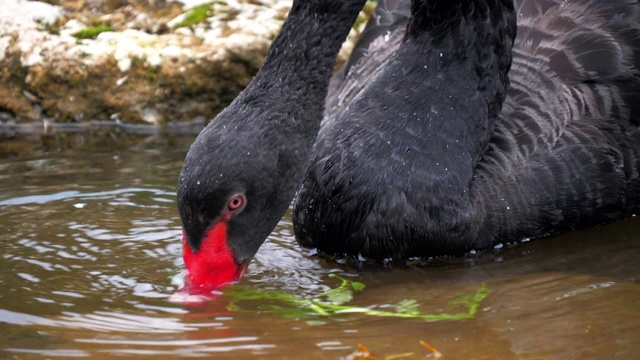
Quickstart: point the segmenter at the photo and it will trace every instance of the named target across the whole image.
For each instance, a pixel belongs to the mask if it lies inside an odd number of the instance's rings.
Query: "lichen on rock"
[[[19,123],[45,121],[52,122],[82,122],[92,120],[116,120],[133,124],[140,123],[162,124],[171,121],[189,121],[195,119],[210,119],[229,103],[248,83],[261,64],[271,41],[281,26],[292,0],[250,0],[162,2],[151,2],[143,0],[104,0],[90,2],[86,0],[52,0],[54,4],[22,0],[0,0],[0,62],[2,81],[0,85],[0,124],[10,119]],[[197,9],[197,16],[189,16]]]

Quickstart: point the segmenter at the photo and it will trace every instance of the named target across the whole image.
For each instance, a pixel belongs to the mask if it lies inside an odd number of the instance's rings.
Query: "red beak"
[[[218,290],[223,286],[227,284],[240,281],[245,272],[251,259],[243,260],[238,263],[227,243],[227,221],[221,220],[212,227],[206,234],[203,239],[197,252],[193,252],[188,243],[186,235],[183,230],[183,257],[188,274],[184,286],[181,291],[191,294],[203,294]]]

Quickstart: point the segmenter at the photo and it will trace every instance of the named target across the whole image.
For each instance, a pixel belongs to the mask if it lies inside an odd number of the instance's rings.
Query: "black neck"
[[[420,44],[434,56],[436,51],[440,51],[440,64],[445,66],[449,62],[465,62],[472,66],[475,74],[460,74],[462,81],[466,80],[471,85],[477,84],[477,89],[482,92],[489,108],[489,118],[495,118],[500,112],[509,83],[508,74],[512,58],[512,47],[516,34],[516,16],[512,0],[463,0],[459,1],[437,0],[412,0],[412,17],[408,27],[407,41],[412,41]]]
[[[398,53],[398,59],[413,58],[413,67],[423,72],[420,81],[416,86],[428,100],[419,113],[424,114],[423,123],[413,125],[429,133],[423,147],[425,166],[433,204],[452,204],[450,208],[442,213],[442,217],[456,222],[469,215],[471,205],[468,192],[476,166],[488,146],[495,122],[500,113],[509,84],[508,73],[510,67],[512,46],[516,33],[516,18],[512,0],[412,0],[412,18],[408,26],[404,45],[401,49],[409,54]]]
[[[248,259],[256,252],[288,207],[300,182],[321,121],[329,81],[340,47],[366,0],[294,0],[292,8],[280,32],[272,43],[266,59],[258,73],[244,91],[201,132],[187,154],[178,185],[178,204],[190,247],[194,251],[198,251],[205,232],[226,208],[225,201],[234,193],[243,191],[249,200],[242,214],[229,223],[229,245],[236,259]]]
[[[308,128],[312,126],[313,131],[301,130],[306,134],[310,134],[310,141],[314,140],[321,120],[330,77],[334,69],[338,52],[364,4],[366,0],[295,0],[288,16],[280,32],[272,43],[267,56],[259,72],[240,99],[246,102],[258,97],[266,101],[276,101],[286,96],[294,106],[286,110],[294,112],[287,118],[291,122],[288,126]],[[298,116],[297,111],[304,112]]]

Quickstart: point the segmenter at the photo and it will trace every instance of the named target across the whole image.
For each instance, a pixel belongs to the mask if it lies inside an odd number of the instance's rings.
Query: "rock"
[[[198,0],[184,0],[186,5],[162,0],[61,0],[58,5],[26,0],[0,0],[0,63],[2,82],[0,89],[0,122],[10,117],[19,123],[43,121],[54,122],[80,122],[113,119],[128,123],[164,124],[169,121],[186,121],[213,117],[233,99],[248,83],[261,64],[271,41],[281,26],[292,0],[233,0],[209,3]],[[348,48],[358,34],[354,31]]]

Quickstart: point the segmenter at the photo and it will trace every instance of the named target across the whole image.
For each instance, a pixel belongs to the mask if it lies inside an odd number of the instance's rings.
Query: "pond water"
[[[605,225],[419,268],[357,268],[325,261],[298,247],[293,239],[290,215],[286,216],[256,256],[242,284],[257,289],[284,291],[299,297],[312,297],[341,284],[339,279],[328,276],[334,272],[367,285],[364,291],[355,294],[349,305],[385,309],[406,299],[417,300],[423,313],[457,312],[447,306],[457,296],[474,294],[483,283],[490,291],[473,319],[433,322],[418,319],[377,317],[363,314],[342,314],[331,317],[290,317],[263,311],[262,301],[245,302],[239,307],[230,307],[231,301],[224,297],[200,304],[182,304],[168,301],[179,287],[182,268],[179,219],[175,205],[175,184],[184,156],[194,136],[157,135],[144,137],[120,134],[89,133],[36,137],[22,141],[0,141],[0,316],[0,358],[136,357],[157,359],[183,357],[276,358],[338,358],[350,355],[360,343],[381,356],[405,354],[408,359],[424,358],[429,352],[419,344],[422,339],[451,359],[630,359],[640,357],[640,218]]]

